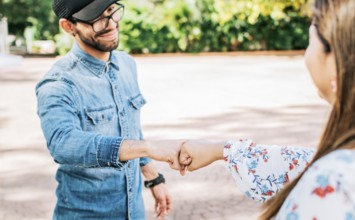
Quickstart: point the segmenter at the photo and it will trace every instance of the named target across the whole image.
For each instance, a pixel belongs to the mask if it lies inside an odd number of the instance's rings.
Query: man
[[[59,24],[62,29],[74,37],[75,42],[71,51],[54,65],[38,84],[36,90],[38,105],[38,114],[41,120],[41,126],[51,154],[55,161],[60,164],[56,176],[58,186],[56,191],[57,201],[53,219],[145,219],[143,199],[141,194],[142,186],[141,171],[146,179],[146,186],[150,188],[156,202],[156,217],[164,217],[171,209],[171,199],[165,187],[163,176],[157,172],[147,157],[158,160],[169,162],[171,167],[179,169],[178,156],[180,145],[179,141],[151,142],[143,141],[140,123],[140,110],[145,101],[138,87],[135,62],[131,57],[124,53],[115,51],[119,43],[118,34],[119,22],[123,15],[124,6],[114,0],[53,0],[53,11],[60,19]]]

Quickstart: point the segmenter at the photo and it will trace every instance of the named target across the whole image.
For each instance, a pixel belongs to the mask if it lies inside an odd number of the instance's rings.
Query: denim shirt
[[[145,103],[137,82],[136,68],[134,60],[127,53],[113,51],[108,62],[96,59],[83,51],[75,43],[72,50],[55,64],[38,84],[36,90],[38,105],[38,114],[41,120],[41,126],[50,152],[55,162],[60,164],[55,177],[58,183],[56,192],[57,202],[53,219],[145,219],[143,199],[141,194],[142,186],[142,180],[140,168],[151,161],[147,157],[123,162],[119,161],[119,151],[121,142],[125,139],[139,140],[143,138],[140,123],[140,109]]]

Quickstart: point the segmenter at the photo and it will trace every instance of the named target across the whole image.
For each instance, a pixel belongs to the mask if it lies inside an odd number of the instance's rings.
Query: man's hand
[[[181,175],[185,175],[185,166],[189,171],[193,171],[206,166],[215,161],[223,158],[223,153],[224,143],[220,143],[214,142],[216,143],[200,140],[190,140],[184,142],[181,148],[179,159],[180,167],[181,167],[180,172]]]
[[[152,193],[155,200],[155,207],[154,211],[155,213],[155,217],[160,218],[164,218],[172,209],[172,205],[171,198],[168,192],[164,183],[161,183],[157,185],[150,188]],[[141,168],[142,173],[146,179],[146,180],[150,180],[154,179],[158,177],[158,173],[155,168],[153,163],[151,162],[146,165],[142,167]]]
[[[161,183],[161,184],[155,186],[151,188],[151,191],[155,200],[155,217],[161,219],[168,215],[172,209],[171,197],[170,196],[166,189],[165,184]]]
[[[172,169],[179,170],[183,169],[180,165],[179,161],[179,157],[180,149],[182,145],[184,142],[181,140],[167,140],[165,141],[147,141],[148,149],[148,157],[152,158],[154,160],[167,162]]]

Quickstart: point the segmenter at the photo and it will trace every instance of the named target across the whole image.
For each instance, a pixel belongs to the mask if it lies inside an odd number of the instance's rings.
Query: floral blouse
[[[311,166],[288,196],[275,219],[290,220],[299,220],[303,219],[318,220],[324,219],[355,220],[355,150],[337,150],[320,159]],[[315,149],[302,147],[264,146],[260,145],[248,140],[231,141],[226,144],[224,150],[224,156],[228,169],[231,173],[238,187],[244,192],[247,197],[263,202],[267,200],[280,191],[285,184],[292,180],[307,167],[314,154]]]

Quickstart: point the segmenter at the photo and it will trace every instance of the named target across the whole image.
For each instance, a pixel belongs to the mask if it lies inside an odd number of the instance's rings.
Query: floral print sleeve
[[[227,142],[224,149],[224,158],[227,163],[227,168],[231,173],[239,189],[241,189],[247,197],[263,202],[267,200],[280,191],[285,184],[294,178],[305,169],[313,157],[315,149],[311,148],[300,147],[268,146],[258,145],[251,140],[248,139],[244,140]]]

